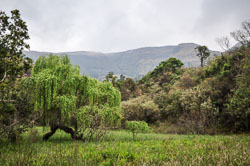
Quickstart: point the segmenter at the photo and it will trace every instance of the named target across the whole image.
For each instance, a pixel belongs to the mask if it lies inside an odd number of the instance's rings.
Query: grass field
[[[250,165],[250,135],[233,135],[227,136],[219,135],[215,136],[187,135],[170,135],[150,133],[146,134],[138,134],[135,141],[133,141],[132,134],[125,131],[109,131],[107,136],[102,141],[94,142],[72,141],[69,135],[59,131],[46,142],[41,141],[42,135],[45,131],[45,129],[39,127],[29,132],[25,133],[23,137],[18,143],[6,145],[1,142],[0,155],[0,165],[56,165]]]

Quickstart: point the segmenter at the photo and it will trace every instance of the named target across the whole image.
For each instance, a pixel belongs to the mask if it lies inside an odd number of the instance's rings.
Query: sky
[[[93,51],[106,53],[123,51],[136,48],[151,46],[178,45],[176,44],[190,42],[208,46],[209,49],[216,50],[221,50],[216,41],[217,38],[224,36],[229,36],[231,32],[240,28],[242,22],[250,19],[250,0],[0,0],[0,9],[10,15],[10,11],[16,9],[20,10],[21,17],[27,24],[29,31],[30,40],[28,42],[30,45],[31,50],[55,52],[80,51]]]

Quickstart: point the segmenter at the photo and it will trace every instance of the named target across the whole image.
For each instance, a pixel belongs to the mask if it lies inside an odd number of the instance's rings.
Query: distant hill
[[[82,73],[95,78],[102,80],[108,72],[113,71],[117,75],[122,74],[132,78],[137,78],[147,74],[148,72],[153,70],[160,62],[172,57],[178,58],[187,66],[199,66],[200,62],[198,57],[196,55],[194,48],[199,45],[192,43],[182,43],[182,44],[170,46],[152,47],[147,47],[130,50],[122,52],[110,53],[91,52],[85,51],[68,52],[52,53],[59,55],[68,55],[72,63],[79,65]],[[38,57],[42,55],[47,55],[51,53],[49,52],[25,51],[24,54],[31,58],[35,61]],[[218,51],[211,51],[211,55],[220,54]]]

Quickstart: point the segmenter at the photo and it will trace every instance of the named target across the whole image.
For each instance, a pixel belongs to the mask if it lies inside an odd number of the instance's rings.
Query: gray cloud
[[[171,45],[186,42],[194,42],[207,45],[213,49],[218,49],[215,39],[234,30],[239,27],[240,22],[250,18],[250,14],[248,9],[250,0],[190,0],[188,1],[182,0],[94,0],[35,0],[0,0],[0,10],[9,11],[15,9],[19,9],[23,19],[27,22],[29,29],[29,33],[31,38],[29,42],[32,50],[49,51],[65,51],[88,50],[108,52],[117,51],[146,46]]]
[[[201,9],[201,14],[199,18],[194,26],[193,33],[196,38],[200,41],[200,43],[208,44],[210,47],[218,49],[219,48],[216,42],[215,41],[216,38],[223,36],[229,36],[230,32],[234,31],[240,28],[242,22],[250,19],[250,11],[249,9],[250,5],[250,1],[248,0],[207,0],[202,2]]]

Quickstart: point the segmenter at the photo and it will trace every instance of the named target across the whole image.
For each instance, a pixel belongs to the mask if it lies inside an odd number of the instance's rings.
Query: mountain
[[[160,62],[172,57],[178,58],[187,66],[193,66],[195,67],[200,65],[200,59],[196,56],[197,52],[193,49],[199,45],[192,43],[181,43],[183,44],[176,45],[156,47],[147,47],[130,50],[122,52],[110,53],[90,52],[86,51],[68,52],[52,53],[59,55],[68,55],[70,59],[72,64],[76,64],[80,66],[81,72],[82,73],[95,78],[102,80],[108,72],[112,71],[116,74],[122,74],[129,77],[133,78],[137,78],[147,74],[148,72],[153,70]],[[24,54],[29,57],[35,61],[38,57],[42,55],[47,55],[51,53],[49,52],[25,51]],[[219,52],[215,51],[211,51],[211,55],[220,54]]]

